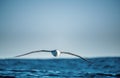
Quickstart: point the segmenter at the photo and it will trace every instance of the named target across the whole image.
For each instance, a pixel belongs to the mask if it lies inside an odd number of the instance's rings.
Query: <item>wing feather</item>
[[[74,54],[70,52],[60,52],[62,53],[72,55],[80,58],[89,63],[91,63],[91,62],[84,58],[76,54]]]
[[[34,53],[43,52],[52,52],[48,50],[36,50],[38,51],[33,51],[23,54],[15,56],[15,57],[19,57],[27,55]]]

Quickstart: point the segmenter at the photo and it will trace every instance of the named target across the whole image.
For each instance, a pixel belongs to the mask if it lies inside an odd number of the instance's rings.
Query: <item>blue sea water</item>
[[[92,64],[90,64],[80,59],[0,59],[0,78],[120,78],[120,57],[105,57],[103,58],[89,58],[88,60],[92,62]]]

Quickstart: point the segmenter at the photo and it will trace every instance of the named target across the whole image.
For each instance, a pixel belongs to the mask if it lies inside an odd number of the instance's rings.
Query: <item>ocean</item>
[[[89,58],[87,59],[93,63],[91,64],[80,59],[0,59],[0,78],[120,78],[120,57],[104,57],[100,58]]]

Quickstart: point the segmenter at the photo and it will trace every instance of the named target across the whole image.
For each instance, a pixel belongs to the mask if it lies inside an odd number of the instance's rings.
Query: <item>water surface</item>
[[[94,63],[92,64],[90,64],[80,59],[1,59],[0,62],[0,75],[1,77],[6,76],[10,76],[16,78],[120,78],[120,57],[105,57],[103,58],[95,58],[87,59],[92,62]]]

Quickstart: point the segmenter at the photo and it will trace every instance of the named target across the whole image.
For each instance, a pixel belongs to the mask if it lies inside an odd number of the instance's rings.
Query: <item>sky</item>
[[[28,52],[36,50],[40,50],[44,49],[47,50],[51,50],[58,49],[62,51],[66,51],[74,53],[80,55],[84,57],[109,57],[120,56],[120,1],[118,0],[0,0],[0,58],[7,58],[11,57]],[[35,53],[37,54],[33,54],[26,56],[20,58],[55,58],[49,53]],[[74,58],[74,56],[66,55],[61,55],[60,58]]]

